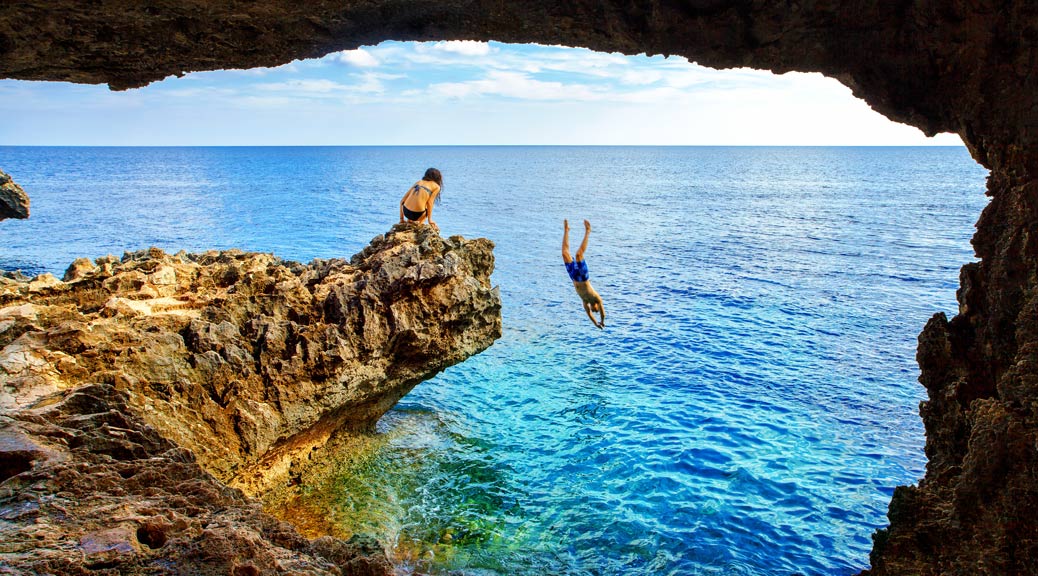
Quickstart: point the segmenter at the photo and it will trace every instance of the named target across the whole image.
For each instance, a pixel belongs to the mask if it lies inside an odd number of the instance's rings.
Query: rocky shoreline
[[[0,573],[257,574],[274,571],[307,574],[387,574],[392,569],[378,544],[361,539],[304,538],[292,527],[264,513],[254,496],[289,482],[308,468],[311,455],[337,434],[364,431],[418,383],[484,349],[501,335],[500,297],[488,278],[493,270],[493,244],[486,239],[443,238],[430,229],[398,224],[350,260],[315,261],[307,265],[282,261],[271,255],[235,251],[169,255],[157,249],[93,261],[77,260],[60,280],[47,274],[30,280],[0,279]]]

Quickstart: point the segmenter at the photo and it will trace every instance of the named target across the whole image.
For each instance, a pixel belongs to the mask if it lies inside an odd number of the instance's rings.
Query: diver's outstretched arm
[[[603,328],[594,317],[591,310],[590,304],[584,301],[583,305],[586,313],[588,317],[595,326],[599,328]]]

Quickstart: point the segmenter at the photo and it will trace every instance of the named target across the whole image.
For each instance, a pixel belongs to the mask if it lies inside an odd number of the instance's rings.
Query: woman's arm
[[[430,226],[437,226],[435,222],[432,219],[432,214],[435,201],[440,191],[439,187],[437,190],[429,196],[426,213],[427,221]]]
[[[409,189],[404,195],[399,204],[399,215],[400,221],[402,224],[405,220],[403,212],[403,208],[404,204],[411,193],[411,189]]]

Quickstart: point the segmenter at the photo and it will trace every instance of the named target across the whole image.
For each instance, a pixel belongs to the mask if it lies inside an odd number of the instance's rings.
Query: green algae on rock
[[[448,431],[448,426],[439,414],[422,410],[396,409],[380,422],[378,435],[338,435],[314,453],[313,465],[293,476],[292,482],[264,494],[265,509],[279,518],[290,519],[305,536],[329,535],[345,539],[360,537],[376,538],[389,553],[394,565],[422,573],[473,567],[469,562],[478,557],[482,567],[494,566],[501,573],[515,573],[517,566],[501,562],[500,556],[521,555],[545,544],[543,534],[537,534],[535,543],[524,526],[522,507],[518,501],[505,505],[509,472],[495,465],[483,445],[475,456],[454,443],[466,443],[470,449],[480,443]],[[427,440],[442,434],[452,437],[448,442]]]

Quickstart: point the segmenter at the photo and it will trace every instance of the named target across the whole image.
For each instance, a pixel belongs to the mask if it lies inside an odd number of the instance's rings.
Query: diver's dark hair
[[[432,181],[437,183],[441,188],[440,192],[437,196],[436,201],[438,204],[442,197],[442,193],[443,181],[441,173],[438,169],[434,168],[428,168],[425,173],[422,179],[428,181]]]

